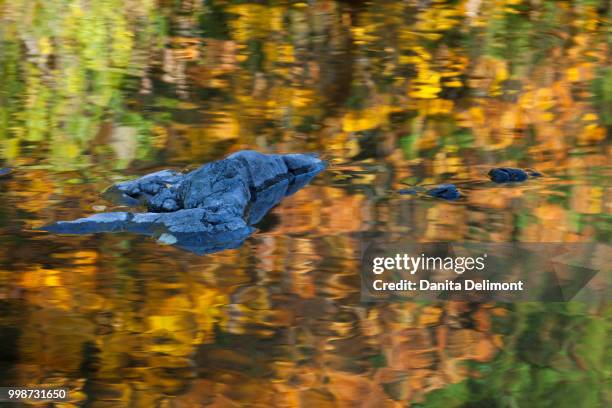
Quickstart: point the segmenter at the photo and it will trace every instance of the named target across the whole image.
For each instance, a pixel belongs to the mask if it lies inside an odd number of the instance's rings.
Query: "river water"
[[[612,124],[612,71],[610,67],[610,4],[605,1],[330,1],[144,1],[14,0],[0,3],[0,169],[0,198],[0,385],[51,384],[69,389],[70,398],[62,407],[390,406],[596,407],[610,404],[606,390],[609,304],[420,302],[362,303],[360,291],[360,247],[364,233],[376,231],[419,242],[609,242],[612,198],[609,135]],[[60,236],[34,230],[47,223],[118,209],[99,195],[110,184],[164,168],[191,169],[244,148],[270,153],[317,152],[331,165],[308,186],[276,206],[242,247],[201,257],[143,236],[124,234]],[[537,169],[545,176],[512,186],[491,185],[485,174],[494,165]],[[455,182],[465,197],[453,202],[396,193],[400,188]],[[597,285],[608,285],[602,272],[593,279]]]

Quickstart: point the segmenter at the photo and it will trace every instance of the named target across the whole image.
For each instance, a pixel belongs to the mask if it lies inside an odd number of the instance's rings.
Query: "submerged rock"
[[[529,170],[528,173],[530,177],[542,177],[543,175],[543,174],[535,170]]]
[[[267,155],[253,151],[241,151],[219,161],[210,163],[186,174],[171,170],[165,170],[150,174],[137,179],[116,184],[104,192],[108,197],[126,205],[145,205],[149,212],[143,213],[118,212],[102,213],[72,221],[60,221],[41,228],[51,232],[71,234],[85,234],[103,232],[130,232],[156,236],[162,243],[170,243],[182,248],[201,254],[237,247],[256,230],[251,226],[261,220],[269,210],[283,199],[306,185],[312,178],[325,169],[326,164],[315,156],[301,154]]]
[[[527,180],[528,176],[526,171],[518,168],[500,167],[501,168],[495,168],[490,170],[488,174],[490,178],[493,182],[500,183],[517,182],[521,182]]]

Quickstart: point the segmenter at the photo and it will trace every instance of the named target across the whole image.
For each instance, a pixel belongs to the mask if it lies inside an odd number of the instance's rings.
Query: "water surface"
[[[360,302],[359,255],[361,233],[384,230],[415,241],[538,242],[609,242],[612,198],[609,135],[612,124],[612,71],[610,67],[610,4],[604,1],[395,1],[357,2],[131,1],[17,0],[0,2],[0,167],[14,170],[0,176],[0,379],[1,385],[56,384],[71,389],[71,406],[394,406],[606,406],[610,401],[604,386],[610,366],[606,358],[610,312],[609,305],[419,303],[367,304]],[[329,170],[271,212],[241,248],[200,257],[134,234],[59,236],[33,230],[47,223],[117,209],[98,194],[112,183],[163,168],[190,169],[244,148],[273,153],[317,152],[331,163]],[[536,169],[546,176],[511,187],[487,183],[486,170],[501,165]],[[398,188],[455,182],[466,198],[453,202],[396,194]],[[608,285],[602,273],[593,284]]]

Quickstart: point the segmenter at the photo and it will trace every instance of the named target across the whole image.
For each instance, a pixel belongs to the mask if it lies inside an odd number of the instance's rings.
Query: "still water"
[[[609,304],[365,303],[360,301],[360,237],[364,232],[381,231],[417,241],[534,242],[609,242],[611,230],[610,147],[607,140],[612,124],[612,71],[610,63],[610,3],[596,0],[556,1],[499,0],[489,1],[236,1],[0,0],[0,169],[0,192],[0,385],[50,384],[69,388],[70,398],[61,407],[389,406],[609,407]],[[57,236],[34,230],[47,223],[117,209],[98,194],[112,183],[164,168],[190,169],[245,148],[269,153],[318,152],[331,167],[271,212],[242,247],[201,257],[135,234]],[[488,167],[503,165],[537,169],[546,177],[506,188],[485,183]],[[397,195],[398,188],[455,182],[466,197],[456,202]]]

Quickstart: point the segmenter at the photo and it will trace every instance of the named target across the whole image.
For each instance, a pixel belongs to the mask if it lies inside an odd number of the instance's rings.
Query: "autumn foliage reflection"
[[[525,406],[537,401],[554,406],[603,406],[608,306],[525,304],[365,304],[360,302],[359,257],[361,232],[382,230],[418,241],[549,242],[608,241],[611,206],[608,133],[612,124],[612,71],[610,67],[610,5],[603,1],[466,0],[343,2],[145,1],[15,0],[0,3],[0,166],[17,168],[9,177],[0,176],[0,338],[0,371],[3,384],[59,384],[71,389],[71,400],[61,406],[348,406],[461,406],[469,401],[488,406]],[[112,182],[163,167],[191,168],[243,148],[280,152],[320,152],[333,165],[314,184],[286,200],[265,219],[258,233],[241,248],[199,258],[131,235],[100,235],[68,238],[39,234],[31,230],[51,220],[68,219],[114,208],[97,195]],[[495,188],[482,183],[492,164],[537,168],[546,178],[510,188]],[[427,185],[452,180],[467,194],[464,202],[452,203],[394,194],[401,186]],[[593,284],[608,284],[599,275]]]

